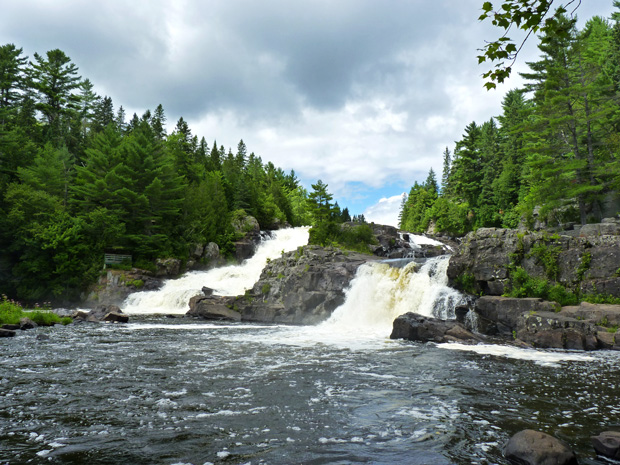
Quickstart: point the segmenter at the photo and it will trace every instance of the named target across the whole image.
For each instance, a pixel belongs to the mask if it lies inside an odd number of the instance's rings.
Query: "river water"
[[[425,344],[389,340],[389,326],[376,313],[388,317],[412,298],[411,308],[427,314],[446,312],[461,297],[445,285],[442,259],[428,263],[418,271],[396,272],[379,264],[362,269],[349,291],[346,302],[327,323],[313,327],[292,327],[276,325],[216,324],[181,317],[173,318],[143,310],[126,325],[87,324],[31,330],[1,341],[3,355],[0,361],[0,463],[144,464],[506,464],[500,450],[510,436],[525,427],[545,431],[567,441],[578,454],[582,464],[606,463],[595,458],[589,445],[589,436],[620,424],[618,352],[580,353],[526,350],[492,345]]]

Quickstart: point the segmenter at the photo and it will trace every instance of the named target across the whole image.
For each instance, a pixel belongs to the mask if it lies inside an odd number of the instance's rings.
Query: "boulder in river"
[[[234,309],[235,301],[235,297],[219,296],[211,296],[213,295],[202,296],[198,295],[191,298],[189,303],[190,309],[186,314],[188,316],[197,317],[209,320],[218,320],[241,321],[241,314]]]
[[[606,431],[601,433],[597,436],[593,436],[591,439],[593,447],[598,455],[615,460],[620,460],[620,432],[614,431]]]
[[[442,343],[447,342],[477,342],[481,339],[468,330],[460,323],[454,320],[441,320],[409,312],[396,318],[393,323],[393,330],[390,336],[391,339],[405,339],[413,341]]]
[[[16,333],[14,332],[16,331],[12,330],[0,328],[0,338],[3,337],[14,337]]]
[[[576,456],[564,442],[548,434],[541,432],[527,429],[519,432],[512,436],[506,445],[504,451],[505,458],[515,465],[578,465]]]
[[[74,320],[78,320],[94,322],[125,323],[127,323],[129,319],[128,315],[124,314],[118,306],[114,305],[99,305],[89,312],[87,313],[83,311],[77,311],[73,316]]]

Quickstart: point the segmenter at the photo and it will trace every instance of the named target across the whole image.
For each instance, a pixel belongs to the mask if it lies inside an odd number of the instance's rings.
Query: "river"
[[[526,427],[544,431],[565,440],[579,455],[581,464],[607,463],[595,458],[589,444],[589,436],[619,424],[620,407],[617,402],[620,379],[617,352],[580,353],[556,351],[536,351],[489,345],[425,344],[389,340],[389,327],[371,316],[415,297],[419,312],[444,312],[459,296],[444,287],[440,261],[408,276],[426,273],[426,277],[386,279],[392,272],[382,267],[361,270],[348,293],[347,301],[327,323],[313,327],[208,323],[181,317],[169,318],[152,309],[137,310],[128,325],[85,324],[31,330],[1,341],[3,353],[0,363],[0,463],[125,464],[455,464],[506,464],[500,450],[511,435]],[[411,286],[420,286],[413,297],[409,294]]]

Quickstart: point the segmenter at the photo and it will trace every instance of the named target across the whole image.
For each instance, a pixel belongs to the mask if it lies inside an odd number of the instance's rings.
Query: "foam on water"
[[[241,295],[257,281],[268,260],[277,258],[284,252],[290,251],[307,244],[308,240],[308,227],[301,227],[281,230],[273,232],[272,238],[266,240],[259,245],[254,256],[239,265],[233,265],[214,269],[207,271],[196,271],[188,273],[178,279],[168,280],[160,290],[139,292],[130,295],[124,303],[122,309],[126,314],[155,314],[159,313],[174,314],[184,314],[189,310],[188,305],[190,298],[201,293],[204,286],[214,289],[214,295]]]
[[[514,359],[532,361],[541,365],[555,365],[560,362],[573,361],[592,361],[593,357],[583,354],[565,351],[556,351],[527,349],[504,345],[485,344],[471,345],[456,343],[444,343],[437,346],[444,349],[474,352],[483,355],[490,355]]]

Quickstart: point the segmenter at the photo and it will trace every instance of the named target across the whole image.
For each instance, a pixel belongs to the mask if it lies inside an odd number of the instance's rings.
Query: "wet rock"
[[[19,328],[19,329],[24,330],[32,329],[37,327],[39,325],[29,318],[25,317],[20,319]]]
[[[605,431],[596,436],[591,437],[592,444],[597,454],[601,456],[616,460],[620,460],[620,432],[612,431]]]
[[[532,430],[524,430],[511,437],[504,450],[504,455],[507,460],[516,465],[578,465],[576,456],[564,442],[548,434]]]
[[[3,337],[13,337],[17,334],[16,333],[14,330],[4,329],[4,328],[0,328],[0,338]]]
[[[36,336],[36,340],[43,341],[50,340],[50,336],[46,334],[39,334]]]
[[[206,286],[203,286],[201,290],[205,296],[209,296],[213,295],[214,290],[213,289]]]
[[[188,316],[197,317],[209,320],[218,320],[241,321],[241,314],[234,309],[235,303],[235,297],[219,296],[195,296],[191,298],[189,303],[190,309],[186,314]]]
[[[76,311],[72,316],[75,321],[99,322],[120,323],[127,323],[129,320],[129,316],[123,313],[119,307],[115,305],[99,305],[88,313],[83,311]]]
[[[5,324],[1,326],[1,329],[9,330],[13,331],[21,329],[19,324]]]
[[[421,342],[434,342],[438,343],[449,342],[469,342],[478,341],[481,339],[469,331],[461,324],[452,320],[441,320],[409,312],[396,318],[393,323],[393,328],[390,339],[404,339]]]

